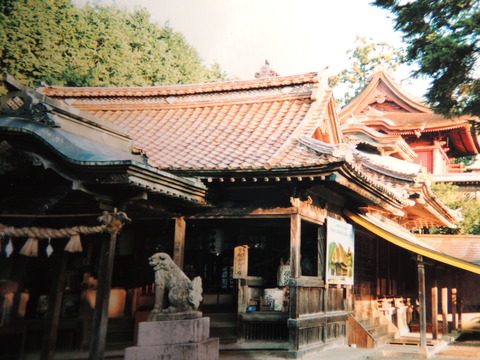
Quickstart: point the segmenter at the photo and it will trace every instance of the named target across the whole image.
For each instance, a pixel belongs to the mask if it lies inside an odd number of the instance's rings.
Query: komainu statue
[[[155,276],[155,303],[154,308],[148,318],[148,321],[155,321],[163,318],[163,315],[193,312],[197,310],[202,299],[202,281],[200,277],[196,277],[191,281],[173,261],[169,255],[165,253],[156,253],[149,258],[149,264],[154,268]]]

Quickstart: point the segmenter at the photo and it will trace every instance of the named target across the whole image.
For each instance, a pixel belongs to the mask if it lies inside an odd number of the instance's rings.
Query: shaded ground
[[[480,333],[464,333],[452,344],[449,345],[444,349],[429,358],[435,360],[471,360],[473,359],[480,360]],[[418,359],[423,358],[418,355],[410,354],[405,354],[393,356],[387,356],[379,354],[373,354],[364,358],[366,360],[376,360],[399,359],[403,359],[407,360],[414,359]]]
[[[304,355],[303,360],[392,360],[416,360],[425,358],[416,353],[412,353],[412,346],[404,346],[404,350],[410,350],[410,353],[406,352],[393,355],[395,356],[382,354],[382,349],[358,349],[346,346]],[[435,360],[480,360],[480,333],[465,333],[452,344],[448,346],[435,355],[428,358]],[[219,360],[272,360],[287,359],[285,351],[260,350],[238,351],[221,351]],[[61,353],[55,354],[55,360],[84,360],[88,359],[88,353]],[[124,349],[116,351],[111,351],[106,353],[104,359],[113,360],[123,360]],[[39,360],[39,354],[28,354],[23,360]],[[2,354],[0,350],[0,359],[2,359]]]
[[[449,346],[444,350],[437,355],[431,359],[441,359],[445,360],[450,359],[480,359],[480,341],[475,345],[456,345],[454,344]]]

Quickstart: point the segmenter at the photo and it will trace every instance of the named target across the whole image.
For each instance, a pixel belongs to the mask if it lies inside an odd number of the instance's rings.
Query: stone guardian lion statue
[[[193,312],[197,310],[202,299],[202,281],[200,277],[196,277],[191,281],[173,261],[169,255],[165,253],[156,253],[149,258],[149,264],[153,267],[155,274],[155,303],[154,308],[148,318],[149,321],[155,321],[163,314],[172,314]]]

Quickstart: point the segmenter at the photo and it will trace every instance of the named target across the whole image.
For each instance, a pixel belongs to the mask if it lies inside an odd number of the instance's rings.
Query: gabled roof
[[[247,81],[238,81],[223,83],[133,88],[74,88],[52,87],[40,89],[42,93],[60,100],[100,118],[126,129],[135,140],[135,150],[146,155],[150,165],[163,169],[182,171],[194,170],[198,172],[233,171],[247,171],[308,166],[325,163],[316,153],[299,144],[298,139],[302,136],[317,137],[332,143],[339,143],[340,136],[332,92],[321,85],[316,72],[297,76],[265,78]]]
[[[347,118],[353,114],[357,115],[368,110],[368,106],[375,104],[384,104],[385,112],[420,113],[432,113],[427,104],[410,94],[409,94],[384,71],[380,70],[374,74],[366,87],[351,101],[341,110],[340,115],[341,119]]]
[[[376,130],[392,135],[408,136],[413,135],[417,137],[430,132],[439,132],[448,133],[452,155],[461,156],[480,153],[480,141],[473,125],[478,119],[472,116],[465,116],[449,119],[433,113],[427,105],[420,100],[409,94],[384,71],[379,71],[373,75],[369,83],[356,98],[341,110],[339,117],[342,125],[360,123]],[[348,135],[350,131],[347,126],[341,126],[344,133]]]
[[[416,178],[422,169],[418,165],[390,157],[368,154],[354,149],[349,144],[343,143],[332,93],[316,72],[302,75],[208,84],[130,88],[75,88],[51,87],[39,89],[45,94],[128,131],[135,141],[135,149],[146,156],[151,166],[178,174],[203,178],[208,182],[217,181],[245,182],[249,178],[256,182],[258,177],[267,182],[271,176],[277,181],[291,178],[319,178],[339,184],[354,194],[398,216],[409,218],[403,209],[414,206],[416,201],[409,198],[417,191]],[[435,221],[436,207],[425,208],[429,224],[452,226],[442,213]],[[388,150],[398,151],[406,146],[400,137]],[[387,135],[378,134],[378,142],[387,147]],[[414,155],[404,149],[407,158]],[[417,224],[412,220],[411,227]]]

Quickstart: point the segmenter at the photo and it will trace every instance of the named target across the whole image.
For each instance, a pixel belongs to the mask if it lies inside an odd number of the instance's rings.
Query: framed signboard
[[[326,278],[326,282],[330,284],[338,284],[353,285],[354,281],[354,230],[353,226],[347,223],[328,217],[327,220],[327,227]]]

